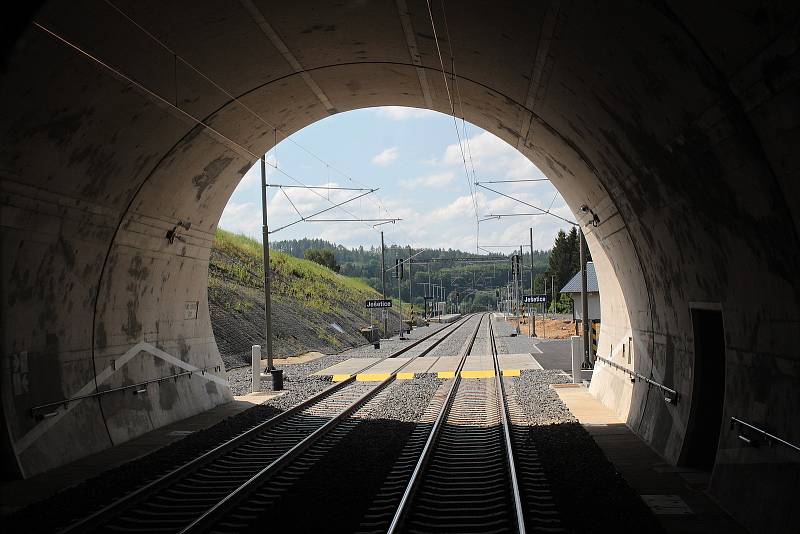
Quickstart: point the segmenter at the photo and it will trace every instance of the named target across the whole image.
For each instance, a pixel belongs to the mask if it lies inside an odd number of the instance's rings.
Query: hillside
[[[337,352],[365,342],[358,329],[370,323],[370,311],[364,308],[364,299],[380,298],[380,294],[362,281],[335,273],[323,266],[276,251],[271,250],[270,261],[272,286],[273,346],[276,357],[290,356],[313,350],[329,353]],[[249,238],[218,229],[212,249],[209,270],[209,304],[213,328],[219,349],[228,368],[249,364],[251,345],[263,344],[264,318],[262,247],[260,243]],[[397,316],[390,318],[390,324],[397,324]]]
[[[414,305],[422,308],[425,283],[430,282],[441,284],[446,288],[450,300],[454,300],[456,291],[467,309],[484,309],[495,302],[495,288],[505,286],[508,280],[507,273],[510,266],[510,256],[503,254],[481,255],[478,262],[471,261],[475,256],[474,252],[440,248],[434,249],[415,249],[394,245],[387,245],[385,255],[387,267],[393,265],[396,258],[406,258],[410,255],[415,255],[412,276],[414,284]],[[271,244],[271,249],[282,251],[301,259],[308,250],[330,249],[341,267],[340,274],[361,279],[378,291],[382,286],[380,248],[368,247],[349,248],[323,240],[306,238],[278,241]],[[550,251],[536,250],[533,257],[534,276],[537,290],[544,290],[544,283],[550,284],[549,261]],[[397,296],[396,281],[387,275],[387,294]],[[524,263],[526,267],[526,280],[530,280],[530,251],[524,247]],[[406,277],[402,291],[404,300],[408,300],[408,279]]]

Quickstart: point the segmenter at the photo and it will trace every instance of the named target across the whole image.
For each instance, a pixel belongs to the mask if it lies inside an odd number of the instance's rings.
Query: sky
[[[511,246],[529,245],[529,228],[534,227],[534,249],[550,249],[559,228],[569,229],[567,224],[550,215],[509,217],[476,223],[476,210],[480,220],[491,214],[532,213],[534,209],[471,184],[477,181],[535,179],[546,178],[541,171],[509,144],[478,127],[458,120],[460,143],[452,117],[435,111],[398,107],[382,107],[350,111],[325,118],[280,141],[267,155],[267,182],[273,184],[379,189],[378,191],[312,218],[311,214],[363,193],[358,191],[269,187],[268,211],[271,241],[317,237],[348,247],[380,245],[380,230],[384,231],[386,244],[477,251],[511,252]],[[258,162],[246,174],[228,202],[220,222],[221,228],[261,240],[260,169]],[[549,181],[488,184],[489,187],[572,220],[574,216]],[[373,228],[374,222],[302,222],[280,229],[300,219],[299,214],[312,219],[403,219]]]

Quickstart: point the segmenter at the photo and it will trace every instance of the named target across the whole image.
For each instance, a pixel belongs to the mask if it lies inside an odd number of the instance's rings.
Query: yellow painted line
[[[519,377],[521,373],[519,369],[505,369],[507,370],[502,370],[502,375],[505,376]]]
[[[332,381],[336,382],[340,382],[348,379],[352,375],[348,374],[334,374],[332,377]]]
[[[357,382],[364,382],[383,381],[389,378],[390,373],[375,373],[373,374],[366,373],[362,374],[357,374],[356,379]]]
[[[402,373],[397,373],[396,379],[400,380],[404,380],[413,379],[414,377],[414,373],[410,372],[400,372]]]
[[[444,379],[450,378],[454,378],[456,372],[452,371],[441,371],[437,373],[437,378]]]
[[[461,378],[490,378],[495,376],[494,370],[479,370],[477,371],[461,371]]]

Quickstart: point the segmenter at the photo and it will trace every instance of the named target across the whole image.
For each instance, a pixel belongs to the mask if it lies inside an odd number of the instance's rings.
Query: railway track
[[[321,438],[336,428],[352,414],[386,388],[412,359],[381,383],[358,383],[353,376],[328,388],[281,414],[256,426],[156,480],[132,492],[82,520],[67,527],[61,532],[188,532],[203,531],[224,520],[231,510],[240,509],[239,504]],[[469,316],[456,323],[428,335],[391,354],[386,358],[396,357],[420,346],[414,358],[423,357],[473,319]]]
[[[487,318],[487,345],[491,351],[495,374],[493,378],[462,380],[458,372],[430,431],[389,526],[388,532],[526,532],[526,522],[514,454],[511,425],[503,380],[499,365],[491,320]],[[462,357],[457,371],[462,369],[474,343],[474,339]],[[373,516],[371,528],[380,526]]]

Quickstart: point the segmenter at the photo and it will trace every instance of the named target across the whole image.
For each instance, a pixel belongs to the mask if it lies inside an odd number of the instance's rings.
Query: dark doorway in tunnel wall
[[[710,472],[714,466],[722,422],[725,385],[725,342],[722,312],[718,310],[692,308],[691,312],[694,337],[694,378],[690,416],[681,462],[685,466]]]

